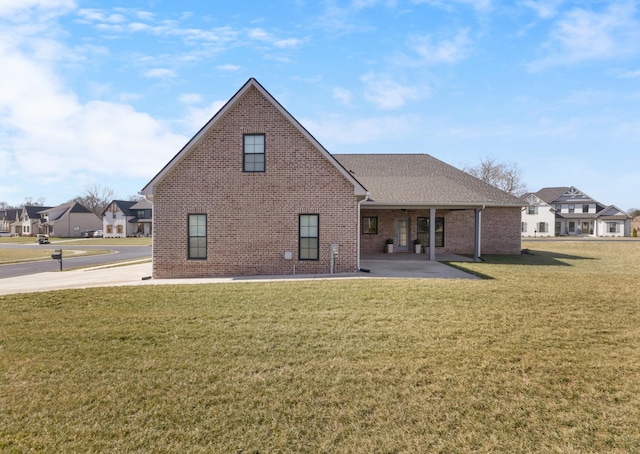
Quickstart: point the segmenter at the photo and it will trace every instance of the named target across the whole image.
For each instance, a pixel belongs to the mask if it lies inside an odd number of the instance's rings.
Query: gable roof
[[[544,205],[549,206],[551,210],[555,210],[555,208],[551,207],[548,203],[541,198],[535,193],[529,192],[528,192],[519,197],[521,198],[520,199],[530,205]]]
[[[547,204],[551,204],[570,188],[566,187],[549,187],[547,188],[543,188],[534,194],[542,200],[546,202]]]
[[[104,217],[105,214],[114,203],[117,206],[120,211],[126,215],[130,215],[130,210],[132,206],[136,204],[136,202],[135,201],[113,200],[112,201],[112,202],[106,207],[100,215]]]
[[[597,215],[596,217],[600,218],[604,220],[621,220],[632,219],[630,215],[617,207],[612,205],[602,209]]]
[[[152,209],[152,203],[148,200],[144,198],[142,198],[134,203],[130,208],[132,210],[139,210]]]
[[[482,181],[467,173],[426,154],[335,154],[336,159],[369,189],[370,197],[363,205],[382,207],[414,207],[418,206],[443,207],[467,207],[500,206],[520,207],[526,205],[522,200]]]
[[[155,177],[139,192],[146,196],[153,196],[155,186],[160,182],[171,168],[181,161],[207,132],[243,97],[246,92],[252,88],[256,89],[308,140],[319,150],[321,154],[331,162],[339,171],[354,187],[354,195],[366,195],[367,191],[354,176],[347,172],[333,156],[268,92],[255,78],[250,78],[236,93],[200,130],[165,166]]]
[[[59,219],[63,216],[68,213],[78,213],[85,214],[89,213],[92,214],[94,213],[79,203],[75,202],[69,202],[53,207],[47,208],[41,207],[37,214],[48,215],[49,217],[49,222],[54,221]]]
[[[544,188],[534,194],[549,204],[560,203],[578,203],[593,202],[602,207],[602,205],[591,197],[573,186],[568,187],[558,187]]]
[[[51,209],[52,207],[39,206],[31,205],[26,205],[28,206],[24,206],[22,211],[20,215],[22,218],[22,215],[26,213],[29,219],[37,219],[41,217],[39,214],[41,211]]]

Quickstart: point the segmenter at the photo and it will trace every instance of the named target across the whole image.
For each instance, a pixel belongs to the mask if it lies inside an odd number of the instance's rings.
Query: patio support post
[[[474,254],[474,261],[480,261],[481,251],[481,213],[483,208],[475,208],[475,231]]]
[[[436,211],[434,208],[430,208],[429,211],[430,220],[429,223],[429,261],[436,261],[435,246],[435,237]]]

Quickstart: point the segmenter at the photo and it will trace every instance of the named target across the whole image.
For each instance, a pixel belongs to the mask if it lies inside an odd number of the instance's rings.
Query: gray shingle
[[[373,204],[380,205],[468,206],[524,206],[521,200],[427,154],[337,154],[333,156],[369,191]]]

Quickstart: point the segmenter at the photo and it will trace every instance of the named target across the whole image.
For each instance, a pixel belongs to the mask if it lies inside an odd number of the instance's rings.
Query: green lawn
[[[147,245],[151,245],[152,241],[151,237],[143,238],[68,238],[50,237],[51,244],[70,245],[89,245],[93,246],[98,245],[129,245],[134,246]],[[0,243],[11,244],[37,244],[37,237],[0,237]]]
[[[524,244],[532,253],[515,257],[485,257],[487,262],[458,265],[488,278],[480,281],[426,280],[325,280],[92,289],[0,296],[0,451],[7,452],[302,452],[395,452],[640,453],[640,242],[530,242]]]
[[[6,264],[24,262],[43,260],[51,260],[51,256],[54,252],[54,250],[45,248],[41,249],[16,249],[0,248],[0,264]],[[76,250],[64,249],[63,253],[65,258],[76,257],[82,255],[86,256],[112,253],[108,250]]]

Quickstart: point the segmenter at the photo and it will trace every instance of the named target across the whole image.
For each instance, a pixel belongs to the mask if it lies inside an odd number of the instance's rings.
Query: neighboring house
[[[636,236],[640,236],[640,216],[637,216],[633,218],[631,222],[631,227],[632,234],[633,236],[633,231],[635,228],[636,232]]]
[[[18,217],[18,220],[10,225],[10,230],[12,233],[16,233],[22,236],[34,236],[45,233],[45,228],[43,224],[45,220],[44,216],[39,212],[48,209],[51,207],[37,206],[23,206]]]
[[[102,214],[103,223],[102,230],[105,238],[114,237],[150,236],[152,231],[152,203],[145,199],[138,201],[131,201],[113,200],[107,207]]]
[[[20,209],[7,209],[3,210],[0,210],[0,232],[7,232],[19,234],[21,232],[15,230],[15,224],[19,221]],[[14,229],[12,231],[12,225],[14,225]]]
[[[631,216],[614,206],[605,206],[574,187],[552,187],[544,188],[537,192],[523,195],[523,199],[527,205],[522,212],[522,236],[599,236],[630,236]],[[535,228],[540,226],[540,222],[549,222],[540,218],[542,212],[547,219],[549,209],[554,213],[552,228],[543,235]]]
[[[69,202],[56,207],[46,208],[41,207],[38,213],[41,219],[41,226],[40,233],[58,237],[80,237],[83,231],[90,230],[98,230],[102,228],[102,221],[96,214],[82,205],[76,202]]]
[[[521,197],[527,205],[522,209],[521,234],[524,237],[551,237],[555,236],[554,229],[555,229],[556,209],[552,206],[533,193],[527,193]]]
[[[361,253],[382,252],[387,238],[395,238],[397,251],[409,251],[413,238],[422,238],[431,259],[435,259],[436,249],[480,256],[480,251],[487,253],[515,254],[520,252],[520,210],[524,204],[520,200],[428,155],[332,155],[254,79],[250,79],[141,191],[153,203],[154,233],[153,258],[153,277],[158,278],[344,272],[358,271]]]

